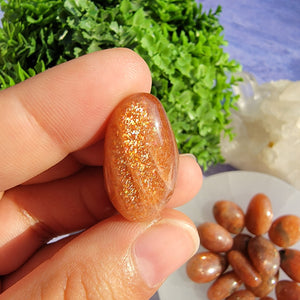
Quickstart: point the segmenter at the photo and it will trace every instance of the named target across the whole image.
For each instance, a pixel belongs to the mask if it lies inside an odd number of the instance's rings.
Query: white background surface
[[[300,207],[300,192],[288,184],[274,177],[260,173],[243,171],[231,171],[210,176],[205,179],[201,190],[193,200],[179,209],[187,215],[198,225],[203,222],[207,221],[211,221],[215,222],[212,212],[213,203],[219,200],[231,200],[238,204],[245,211],[251,198],[258,193],[264,193],[270,198],[273,208],[274,218],[284,214],[297,214],[299,217]],[[203,300],[207,299],[206,295],[207,289],[211,284],[198,284],[191,281],[186,275],[185,266],[182,266],[179,270],[169,277],[159,291],[160,299],[163,300]],[[280,272],[280,279],[287,278],[283,271]],[[291,248],[300,249],[300,242]]]

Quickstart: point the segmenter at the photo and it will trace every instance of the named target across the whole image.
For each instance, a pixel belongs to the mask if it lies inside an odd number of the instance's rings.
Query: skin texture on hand
[[[196,251],[199,241],[194,225],[186,216],[172,209],[192,199],[199,189],[202,181],[201,170],[194,159],[187,155],[180,155],[178,175],[174,193],[160,219],[150,222],[130,222],[121,217],[112,206],[105,191],[102,166],[103,162],[103,141],[107,119],[114,108],[125,96],[140,92],[151,92],[151,75],[145,62],[135,53],[127,49],[112,49],[93,53],[55,67],[24,82],[0,92],[0,274],[2,290],[1,299],[147,299],[151,297],[170,273],[180,266]],[[52,244],[46,244],[52,237],[77,231],[82,232]]]

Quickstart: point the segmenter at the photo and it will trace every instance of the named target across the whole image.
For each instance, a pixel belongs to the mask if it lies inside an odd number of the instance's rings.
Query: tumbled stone
[[[270,240],[275,244],[281,247],[287,248],[297,243],[300,239],[300,217],[299,217],[295,215],[283,215],[274,220],[268,233]]]
[[[105,139],[105,149],[104,172],[107,190],[109,196],[111,201],[119,213],[123,215],[126,219],[133,221],[146,221],[154,219],[159,216],[160,212],[169,200],[173,193],[176,180],[178,161],[178,151],[174,135],[163,107],[159,100],[151,94],[143,93],[139,93],[127,97],[115,108],[108,122]]]
[[[293,281],[285,280],[280,280],[276,286],[276,294],[277,300],[299,300],[300,298],[300,285]]]

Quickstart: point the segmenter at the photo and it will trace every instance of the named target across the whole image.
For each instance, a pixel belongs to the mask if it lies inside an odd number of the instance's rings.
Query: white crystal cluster
[[[257,171],[270,174],[278,177],[288,182],[300,190],[300,81],[293,82],[286,80],[274,81],[259,85],[251,74],[243,72],[239,75],[244,79],[238,86],[234,87],[236,93],[241,96],[237,103],[238,111],[232,110],[232,123],[233,131],[236,135],[233,141],[229,141],[226,137],[221,140],[221,150],[226,162],[237,168],[246,170]]]

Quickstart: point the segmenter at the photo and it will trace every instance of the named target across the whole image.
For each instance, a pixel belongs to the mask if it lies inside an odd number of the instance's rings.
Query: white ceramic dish
[[[193,200],[179,209],[187,215],[198,225],[205,221],[215,221],[212,214],[212,207],[214,202],[221,199],[234,201],[240,205],[242,209],[246,209],[251,198],[257,193],[265,193],[271,200],[274,214],[274,218],[284,214],[293,214],[300,215],[300,192],[290,185],[283,181],[274,177],[264,174],[255,172],[239,171],[232,171],[214,175],[204,178],[202,189]],[[206,292],[211,283],[205,284],[197,284],[191,281],[186,275],[185,266],[184,266],[169,277],[159,290],[159,295],[161,300],[207,300]],[[300,241],[292,247],[300,250]],[[281,270],[280,279],[288,278]],[[274,296],[274,292],[269,295]],[[204,249],[200,247],[199,251]]]

